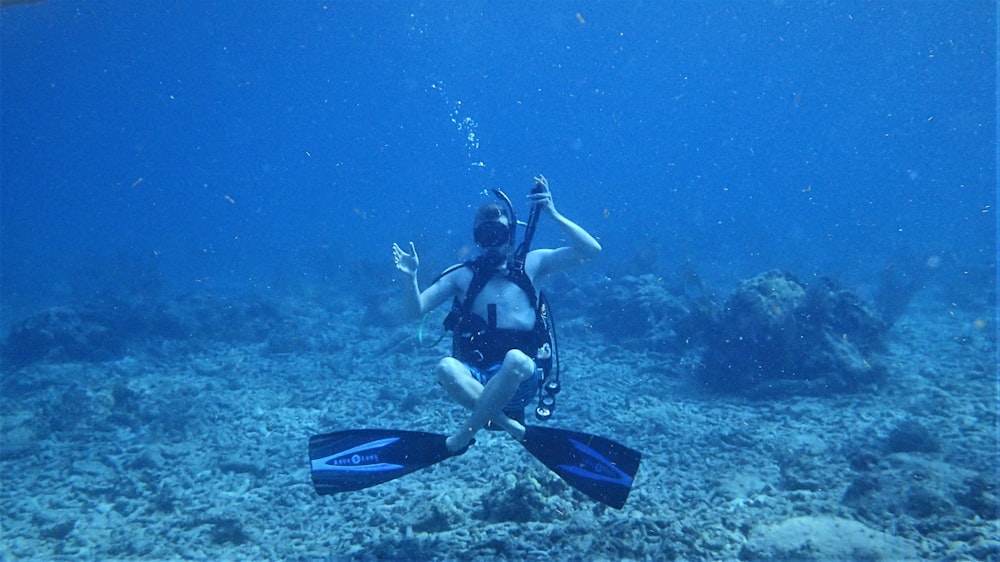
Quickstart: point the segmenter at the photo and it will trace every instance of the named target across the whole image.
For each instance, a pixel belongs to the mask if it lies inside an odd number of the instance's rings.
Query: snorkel
[[[532,206],[527,223],[518,223],[513,205],[509,197],[500,188],[493,188],[492,193],[503,202],[507,210],[509,220],[507,249],[506,254],[512,257],[512,264],[515,269],[523,269],[526,257],[530,250],[530,246],[540,217],[538,204]],[[514,247],[516,239],[516,232],[518,224],[525,224],[524,238],[514,251]],[[547,188],[543,181],[537,179],[531,193],[536,194],[545,192]]]
[[[509,223],[508,227],[509,233],[507,246],[508,248],[508,253],[513,249],[516,237],[516,230],[518,223],[512,202],[504,192],[498,188],[494,188],[493,191],[494,195],[503,202],[508,212]]]

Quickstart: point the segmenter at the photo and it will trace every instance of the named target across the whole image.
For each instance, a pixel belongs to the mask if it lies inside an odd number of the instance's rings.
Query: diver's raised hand
[[[533,178],[535,181],[535,185],[528,197],[532,205],[538,205],[544,210],[554,215],[556,214],[551,192],[549,188],[548,181],[541,173],[538,176]]]
[[[419,265],[419,259],[413,242],[410,242],[410,253],[405,252],[398,244],[393,243],[393,254],[396,268],[410,276],[415,276]]]

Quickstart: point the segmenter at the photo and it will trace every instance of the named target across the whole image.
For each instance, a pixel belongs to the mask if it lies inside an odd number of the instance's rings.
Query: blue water
[[[939,2],[404,2],[129,2],[55,0],[2,8],[2,198],[0,239],[4,325],[43,306],[143,291],[281,294],[368,278],[379,284],[392,276],[391,243],[413,240],[422,254],[422,280],[462,258],[470,243],[471,208],[485,201],[482,190],[499,186],[520,201],[538,172],[549,177],[558,209],[598,236],[606,250],[590,271],[610,275],[628,271],[636,253],[655,246],[655,269],[672,270],[687,262],[720,289],[744,277],[778,267],[802,276],[833,275],[859,286],[873,284],[886,267],[929,268],[980,272],[974,292],[991,283],[996,251],[996,7],[989,1]],[[540,242],[558,243],[543,227]]]
[[[916,552],[929,559],[997,559],[996,506],[997,14],[996,0],[804,1],[240,1],[0,0],[0,519],[0,558],[254,558],[745,559],[852,552]],[[554,425],[597,432],[643,451],[643,465],[625,512],[605,510],[571,493],[512,443],[483,434],[466,455],[391,486],[330,499],[316,496],[309,482],[306,443],[310,434],[360,426],[451,431],[462,413],[433,382],[433,366],[447,345],[438,316],[404,326],[391,244],[414,242],[421,255],[420,286],[471,252],[473,211],[501,187],[527,218],[526,196],[537,173],[548,177],[557,209],[599,239],[605,251],[582,269],[544,283],[559,320],[564,384]],[[752,545],[776,523],[811,541],[783,552]],[[560,245],[560,232],[543,216],[535,247]],[[913,551],[879,544],[894,534]]]

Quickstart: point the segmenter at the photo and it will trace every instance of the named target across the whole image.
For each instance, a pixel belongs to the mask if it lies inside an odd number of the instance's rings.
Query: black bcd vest
[[[552,368],[552,345],[548,312],[548,308],[544,301],[544,295],[537,293],[523,267],[502,272],[485,268],[482,263],[482,256],[464,263],[444,272],[442,276],[460,267],[469,267],[474,274],[466,293],[464,301],[454,297],[452,309],[444,321],[445,328],[453,332],[452,356],[478,368],[487,368],[502,361],[509,350],[518,349],[534,360],[539,367],[547,374]],[[535,313],[535,323],[533,329],[528,331],[496,328],[496,305],[490,305],[486,319],[471,311],[473,304],[488,282],[497,275],[503,275],[522,290],[527,296]]]

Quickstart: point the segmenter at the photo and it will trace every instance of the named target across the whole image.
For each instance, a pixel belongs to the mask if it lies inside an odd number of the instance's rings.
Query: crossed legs
[[[535,364],[529,357],[519,350],[513,349],[506,354],[500,370],[484,386],[474,378],[466,365],[451,356],[439,361],[437,372],[439,382],[453,399],[465,407],[472,410],[467,422],[447,439],[447,447],[454,452],[461,450],[471,442],[474,435],[490,421],[505,430],[517,440],[523,439],[525,429],[523,425],[504,414],[502,410],[514,395],[519,385],[534,374]]]

